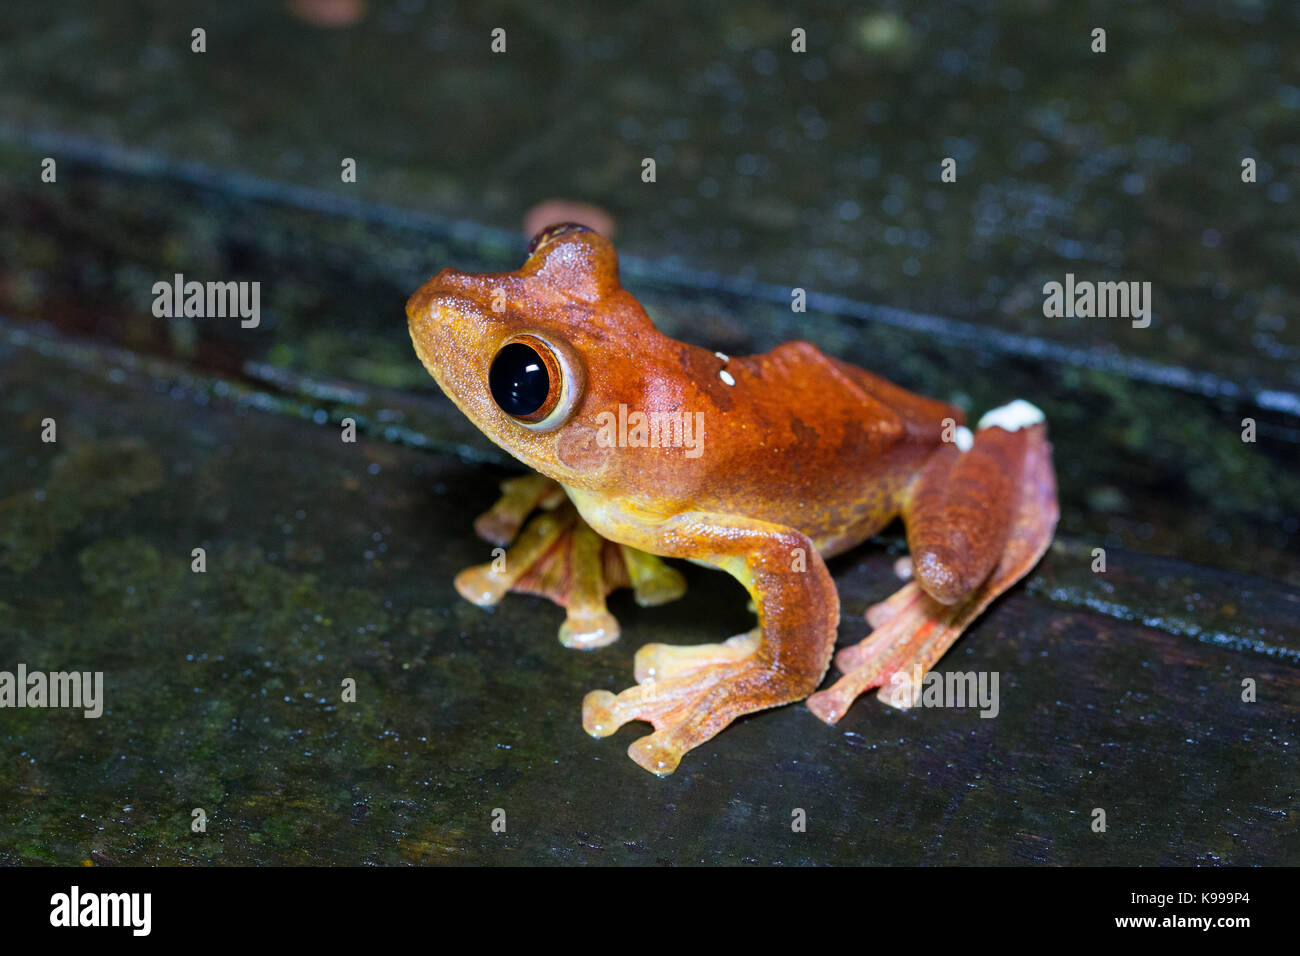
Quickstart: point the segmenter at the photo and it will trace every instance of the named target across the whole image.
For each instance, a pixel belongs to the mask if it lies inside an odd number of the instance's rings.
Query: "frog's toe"
[[[865,617],[869,625],[874,629],[880,627],[903,608],[915,595],[918,589],[904,587],[885,600],[870,606],[866,609]]]
[[[545,571],[554,560],[552,552],[567,536],[577,519],[576,510],[570,513],[560,512],[543,513],[531,521],[515,543],[507,549],[495,549],[493,561],[462,570],[454,579],[454,587],[464,598],[481,607],[496,605],[510,590],[538,590],[535,586],[528,586],[527,582],[545,578]]]
[[[559,640],[565,647],[584,650],[589,650],[607,646],[617,640],[620,634],[620,629],[616,618],[605,609],[603,603],[598,609],[576,609],[570,605],[566,619],[559,631]]]
[[[675,745],[667,734],[657,732],[641,738],[631,744],[626,752],[630,758],[644,769],[659,776],[667,776],[676,770],[685,752]]]
[[[738,661],[750,655],[758,646],[761,635],[760,629],[756,628],[745,634],[737,635],[721,643],[687,646],[677,646],[654,643],[648,644],[639,649],[634,659],[634,677],[638,684],[678,677],[710,666]]]
[[[911,706],[919,686],[912,688],[913,670],[933,655],[935,648],[941,654],[959,635],[964,624],[953,631],[952,624],[963,609],[940,604],[911,582],[890,598],[887,617],[881,611],[876,618],[879,622],[869,636],[854,646],[840,650],[835,657],[835,665],[844,675],[829,688],[811,695],[805,703],[810,711],[825,723],[833,725],[842,718],[857,697],[872,687],[881,687],[881,700],[899,707]]]
[[[678,599],[686,592],[686,580],[680,572],[666,564],[660,557],[620,544],[619,549],[638,604],[644,607],[661,605]]]
[[[608,690],[595,690],[586,694],[583,701],[582,714],[584,730],[593,737],[600,738],[608,736],[615,732],[626,720],[619,720],[616,714],[618,703],[616,696]]]
[[[540,513],[530,520],[511,547],[496,551],[494,561],[463,570],[455,577],[455,588],[466,599],[482,607],[495,606],[510,590],[545,597],[566,609],[566,619],[559,631],[559,641],[570,648],[589,649],[605,646],[617,640],[620,630],[616,618],[607,610],[605,599],[610,590],[630,584],[619,547],[597,535],[580,517],[571,504],[563,502],[553,510]]]
[[[479,537],[493,544],[502,545],[509,544],[516,536],[522,524],[521,520],[490,510],[481,514],[475,519],[473,527]]]
[[[454,587],[463,598],[480,607],[492,607],[510,590],[512,580],[506,575],[496,572],[491,564],[485,564],[464,569],[454,577]]]
[[[565,497],[563,490],[555,481],[540,474],[528,474],[507,479],[500,484],[502,494],[498,501],[487,511],[478,516],[474,523],[475,532],[482,538],[497,545],[505,545],[514,540],[528,515],[538,507],[553,509],[563,502]]]
[[[589,692],[583,700],[583,726],[588,733],[596,737],[608,736],[630,721],[645,721],[662,730],[679,724],[689,715],[699,699],[726,677],[733,668],[719,664],[711,670],[668,680],[652,681],[631,687],[616,695],[602,690]]]
[[[510,591],[540,595],[567,609],[566,620],[559,630],[559,640],[567,647],[592,650],[615,642],[621,633],[617,620],[606,608],[605,597],[615,589],[632,586],[639,605],[656,605],[677,599],[685,592],[685,578],[657,556],[603,539],[583,520],[557,483],[540,475],[525,475],[502,482],[503,498],[474,522],[479,535],[507,548],[494,551],[494,561],[463,570],[455,577],[454,586],[463,597],[482,608],[495,605]],[[545,509],[523,525],[524,520],[536,508]]]

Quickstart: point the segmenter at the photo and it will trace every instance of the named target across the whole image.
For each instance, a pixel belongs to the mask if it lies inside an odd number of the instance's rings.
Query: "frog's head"
[[[643,377],[648,352],[665,342],[634,298],[619,284],[616,252],[608,240],[583,226],[564,224],[546,228],[532,240],[527,261],[515,272],[473,275],[446,267],[411,296],[406,307],[410,334],[418,356],[446,394],[475,425],[500,446],[536,470],[562,482],[591,485],[607,463],[608,449],[597,444],[596,414],[631,398]]]

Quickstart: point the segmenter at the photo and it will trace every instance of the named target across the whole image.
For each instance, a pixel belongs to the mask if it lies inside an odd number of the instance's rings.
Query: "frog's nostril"
[[[416,323],[443,322],[446,310],[444,306],[447,298],[455,289],[454,282],[447,282],[464,274],[449,269],[443,269],[412,294],[405,305],[409,322]]]

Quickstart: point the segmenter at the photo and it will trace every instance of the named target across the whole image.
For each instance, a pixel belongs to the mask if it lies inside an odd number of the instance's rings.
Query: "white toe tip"
[[[1008,431],[1013,431],[1045,421],[1045,415],[1040,409],[1028,401],[1017,399],[1003,406],[989,411],[978,421],[977,429],[1000,427]]]

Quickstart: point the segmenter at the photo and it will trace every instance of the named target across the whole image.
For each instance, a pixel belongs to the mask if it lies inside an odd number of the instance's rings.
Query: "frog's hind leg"
[[[867,609],[867,619],[874,629],[860,644],[838,651],[834,662],[843,675],[832,687],[809,697],[808,708],[826,723],[836,723],[860,693],[878,686],[881,701],[899,707],[913,706],[921,690],[921,679],[983,610],[1035,566],[1051,542],[1058,516],[1056,488],[1044,423],[1015,405],[1006,407],[1025,414],[1020,423],[989,413],[968,452],[947,449],[924,471],[903,510],[916,578],[885,601]]]
[[[564,646],[591,650],[616,641],[621,629],[605,605],[607,594],[620,587],[633,587],[639,604],[646,606],[673,600],[685,592],[685,578],[656,557],[603,539],[580,517],[557,482],[540,475],[527,475],[502,482],[502,498],[474,522],[479,535],[499,545],[514,544],[495,553],[493,561],[462,570],[454,581],[460,595],[482,607],[495,605],[510,591],[540,595],[567,609],[566,618],[558,633]],[[523,525],[529,514],[538,507],[546,509]]]

